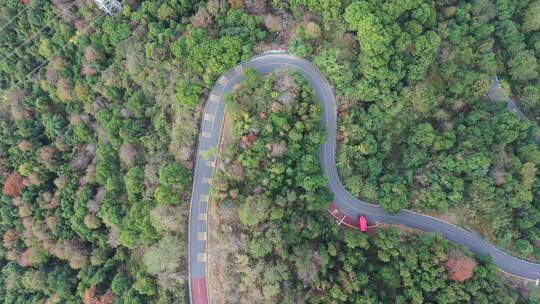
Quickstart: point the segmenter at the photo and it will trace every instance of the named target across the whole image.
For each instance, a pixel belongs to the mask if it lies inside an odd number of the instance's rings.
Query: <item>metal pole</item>
[[[94,0],[98,7],[110,15],[113,16],[119,13],[122,9],[122,3],[116,0]]]

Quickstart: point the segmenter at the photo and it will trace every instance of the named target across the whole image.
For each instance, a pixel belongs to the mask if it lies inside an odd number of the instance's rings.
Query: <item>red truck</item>
[[[361,232],[367,232],[368,230],[367,218],[366,217],[364,214],[360,214],[358,217],[358,225]]]

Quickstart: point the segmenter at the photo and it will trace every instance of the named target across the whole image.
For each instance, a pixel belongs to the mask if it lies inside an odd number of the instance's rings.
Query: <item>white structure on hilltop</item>
[[[110,15],[115,15],[120,12],[122,8],[122,4],[121,1],[115,0],[94,0],[98,7]]]

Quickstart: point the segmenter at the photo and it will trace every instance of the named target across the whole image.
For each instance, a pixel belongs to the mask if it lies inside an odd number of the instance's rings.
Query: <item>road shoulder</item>
[[[209,204],[208,219],[208,258],[207,280],[209,297],[212,303],[220,304],[223,303],[223,282],[223,270],[226,265],[225,261],[227,260],[222,249],[223,241],[220,237],[220,233],[219,228],[221,224],[220,221],[220,206],[216,205],[215,193],[212,193]],[[222,150],[232,142],[232,132],[233,122],[231,121],[231,117],[225,110],[223,128],[221,135],[220,145],[217,157],[217,170],[219,170],[222,159]]]

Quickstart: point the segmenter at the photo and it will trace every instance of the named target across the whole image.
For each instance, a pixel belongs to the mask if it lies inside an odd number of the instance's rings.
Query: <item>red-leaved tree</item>
[[[6,231],[3,237],[3,241],[2,243],[4,248],[9,249],[13,248],[16,244],[19,238],[19,235],[17,231],[13,229],[10,229]]]
[[[474,259],[464,255],[463,253],[457,250],[453,250],[450,254],[445,264],[448,274],[449,279],[454,281],[461,282],[465,281],[473,276],[477,263]]]
[[[20,195],[25,186],[23,183],[23,178],[18,172],[14,171],[9,175],[4,184],[3,189],[3,194],[15,197]]]
[[[85,290],[83,297],[83,303],[86,304],[111,304],[115,301],[115,296],[111,290],[112,289],[108,289],[105,294],[104,294],[100,296],[96,296],[96,287],[97,286],[93,285],[91,287]]]

